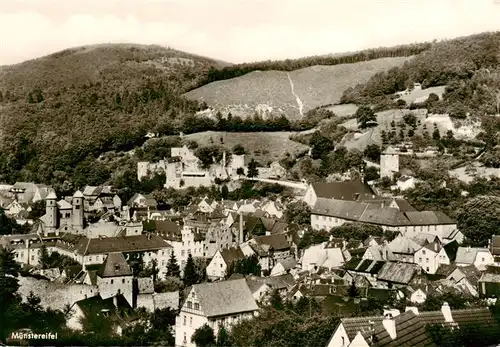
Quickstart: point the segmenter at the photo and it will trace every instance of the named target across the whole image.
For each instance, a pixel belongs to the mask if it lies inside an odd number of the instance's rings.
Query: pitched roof
[[[411,239],[405,236],[401,235],[399,235],[392,241],[388,244],[388,248],[394,253],[409,254],[413,254],[418,251],[421,247],[418,243]]]
[[[479,252],[488,252],[490,251],[486,248],[468,247],[458,247],[455,262],[461,264],[473,264]]]
[[[411,225],[437,225],[452,224],[456,224],[456,221],[455,221],[449,217],[444,213],[440,211],[410,211],[404,213],[408,220]]]
[[[47,200],[53,200],[57,199],[57,197],[54,191],[51,191],[46,197]]]
[[[297,263],[295,259],[293,258],[288,258],[283,260],[282,260],[278,263],[279,265],[280,263],[284,270],[290,270],[296,267],[297,265]]]
[[[221,255],[224,260],[224,261],[228,266],[235,261],[240,260],[245,258],[245,256],[242,251],[239,247],[235,247],[235,248],[224,249],[220,251]]]
[[[79,190],[78,190],[74,193],[73,198],[84,198],[84,197],[83,193]]]
[[[365,317],[345,318],[340,319],[343,326],[351,342],[359,331],[363,336],[367,336],[374,327],[377,324],[382,322],[384,318],[381,316],[369,316]]]
[[[312,186],[318,198],[323,198],[341,200],[347,200],[354,201],[358,200],[362,197],[365,197],[375,195],[370,187],[359,180],[354,181],[337,182],[321,183],[313,183]]]
[[[258,236],[253,239],[257,244],[262,245],[267,245],[273,248],[273,250],[278,251],[286,250],[290,248],[290,244],[288,243],[286,235],[282,234],[275,234],[277,235],[272,235]]]
[[[411,310],[401,314],[394,318],[397,337],[393,340],[392,338],[382,324],[378,324],[375,328],[373,339],[375,341],[374,346],[395,347],[403,346],[424,347],[437,346],[433,340],[432,337],[427,330],[424,322]]]
[[[417,271],[419,267],[415,264],[394,262],[386,262],[378,274],[378,280],[402,284],[408,284],[411,280]]]
[[[237,314],[238,313],[257,311],[258,307],[249,288],[245,279],[236,279],[210,283],[205,283],[193,285],[192,289],[200,302],[200,305],[206,317],[212,317]]]
[[[101,266],[97,272],[98,276],[102,278],[107,277],[115,277],[128,276],[132,276],[132,272],[123,255],[121,252],[117,252],[113,253],[109,253],[104,262]]]
[[[60,210],[61,209],[72,209],[73,206],[70,203],[63,199],[61,199],[61,200],[57,202],[57,204]]]

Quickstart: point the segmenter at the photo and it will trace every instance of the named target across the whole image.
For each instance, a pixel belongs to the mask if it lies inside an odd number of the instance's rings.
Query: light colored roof
[[[486,248],[463,247],[459,247],[457,251],[455,262],[459,264],[473,264],[479,252],[488,252],[490,251]]]
[[[488,273],[483,273],[480,279],[479,278],[479,282],[485,282],[496,283],[500,283],[500,274]]]
[[[279,262],[285,270],[289,270],[295,268],[297,264],[296,260],[293,258],[288,258],[283,260],[282,260]]]
[[[73,196],[73,198],[84,198],[84,197],[83,193],[79,190],[77,190]]]
[[[72,209],[72,205],[65,200],[63,199],[61,199],[61,200],[57,202],[57,204],[60,210],[61,209]]]
[[[421,249],[421,247],[418,243],[411,239],[405,236],[399,235],[392,241],[388,244],[389,249],[394,253],[411,254],[413,254],[420,249]]]
[[[258,307],[249,288],[245,279],[230,280],[210,283],[195,284],[192,289],[195,293],[200,303],[201,309],[205,314],[206,317],[210,317],[231,315],[239,313],[257,311]]]
[[[382,153],[383,154],[398,154],[399,152],[393,147],[392,146],[388,146]]]
[[[53,200],[57,199],[57,197],[54,191],[52,191],[47,195],[46,199],[49,200]]]

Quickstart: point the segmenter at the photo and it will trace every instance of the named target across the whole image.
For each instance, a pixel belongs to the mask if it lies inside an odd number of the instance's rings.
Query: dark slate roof
[[[457,241],[453,241],[448,243],[442,247],[446,250],[445,251],[451,262],[455,261],[458,248],[459,248]]]
[[[394,262],[386,262],[378,274],[378,280],[395,283],[402,284],[408,284],[412,279],[419,267],[415,264]]]
[[[96,238],[89,239],[82,235],[74,235],[67,232],[59,241],[58,239],[56,246],[67,250],[68,251],[84,255],[91,254],[97,254],[117,252],[129,252],[154,251],[166,248],[172,247],[169,243],[157,235],[147,234],[127,236]]]
[[[340,200],[347,200],[354,201],[367,197],[374,195],[374,193],[370,187],[359,180],[354,181],[338,182],[321,183],[317,183],[311,184],[318,198],[324,198]]]
[[[341,318],[341,323],[345,330],[350,341],[352,341],[359,331],[364,336],[368,336],[371,330],[375,325],[380,324],[383,320],[383,316],[367,316],[369,317]]]
[[[238,260],[244,259],[245,257],[243,253],[239,247],[234,248],[224,249],[220,251],[221,255],[225,262],[227,266]]]
[[[132,272],[124,257],[122,253],[109,253],[104,262],[99,269],[97,273],[101,278],[108,277],[132,276]]]
[[[290,248],[290,245],[287,240],[286,235],[282,234],[275,234],[277,235],[272,235],[258,236],[254,238],[254,240],[257,244],[262,245],[267,245],[273,248],[273,250],[278,251],[286,250]]]
[[[401,211],[396,208],[383,208],[376,204],[353,201],[334,200],[320,197],[317,200],[312,210],[312,214],[330,216],[347,220],[367,223],[379,225],[398,226],[431,225],[456,224],[453,220],[440,211],[415,211],[405,212]]]
[[[425,324],[413,311],[408,311],[394,318],[397,336],[394,341],[382,324],[376,326],[373,338],[374,346],[379,347],[383,346],[386,347],[399,347],[403,346],[422,347],[437,347],[431,336],[427,331]]]

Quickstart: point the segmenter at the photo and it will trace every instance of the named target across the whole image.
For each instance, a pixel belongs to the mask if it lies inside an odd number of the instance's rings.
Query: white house
[[[375,194],[370,187],[359,180],[352,181],[319,183],[310,184],[302,200],[307,203],[310,207],[314,206],[319,198],[352,201],[359,201],[369,199]]]
[[[440,264],[449,265],[450,263],[450,259],[446,251],[445,247],[441,246],[441,244],[437,242],[433,242],[424,246],[415,253],[414,258],[416,264],[420,265],[425,272],[429,274],[435,274]]]
[[[300,261],[303,270],[313,271],[317,271],[320,267],[331,269],[341,267],[345,261],[343,253],[341,248],[326,248],[327,242],[324,243],[313,245],[305,249]]]
[[[293,258],[290,258],[280,261],[271,269],[270,276],[277,276],[289,273],[295,268],[296,268],[297,264],[296,260]]]
[[[460,247],[459,247],[457,251],[455,262],[459,266],[475,265],[479,270],[485,270],[486,266],[494,264],[494,259],[489,249],[487,248]]]
[[[396,190],[397,189],[401,191],[406,191],[406,190],[414,188],[416,184],[418,181],[415,177],[402,175],[400,178],[398,178],[395,185],[390,188],[394,190]]]
[[[205,283],[193,285],[176,319],[175,332],[175,346],[195,347],[195,343],[190,340],[196,330],[207,323],[214,331],[217,335],[220,326],[224,326],[228,331],[232,325],[244,319],[248,319],[254,317],[259,308],[245,279],[238,279],[209,283]]]
[[[437,236],[442,240],[452,241],[455,240],[460,244],[463,240],[463,235],[457,232],[457,223],[441,211],[408,211],[401,210],[401,207],[392,205],[393,199],[390,203],[382,199],[380,203],[375,203],[375,199],[370,202],[349,201],[321,198],[317,198],[311,214],[311,227],[315,230],[329,230],[334,227],[342,225],[348,222],[360,222],[379,226],[385,230],[399,231],[406,236],[411,238],[416,236],[421,233],[429,233]],[[449,235],[454,235],[451,239]]]
[[[245,257],[243,253],[239,247],[233,248],[221,250],[217,250],[214,256],[211,260],[206,269],[207,275],[210,280],[218,280],[226,278],[228,269],[232,263]]]
[[[279,203],[275,201],[270,200],[260,205],[260,209],[266,212],[271,216],[278,218],[282,218],[283,216],[283,210],[284,210],[283,206]]]

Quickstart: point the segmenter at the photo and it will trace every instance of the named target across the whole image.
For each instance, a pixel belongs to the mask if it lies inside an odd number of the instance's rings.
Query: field
[[[440,86],[436,87],[433,87],[425,89],[422,89],[418,87],[409,92],[404,92],[396,93],[401,96],[398,98],[407,102],[407,104],[413,103],[418,103],[426,101],[429,95],[429,94],[433,93],[437,95],[441,98],[446,86]]]
[[[230,151],[236,144],[240,144],[246,149],[248,154],[257,161],[265,165],[269,161],[275,161],[283,158],[287,152],[293,155],[308,149],[305,145],[295,142],[288,138],[293,132],[268,132],[246,133],[238,133],[216,132],[211,131],[186,135],[184,139],[196,141],[201,146],[220,145]],[[220,138],[222,137],[225,143],[221,144]]]
[[[342,104],[338,105],[335,105],[326,107],[326,109],[332,111],[337,116],[340,118],[350,117],[350,116],[354,115],[358,108],[359,107],[354,104]]]
[[[253,115],[258,106],[272,107],[274,111],[283,112],[291,119],[300,118],[299,103],[303,104],[303,113],[313,108],[325,105],[338,104],[343,92],[348,88],[367,81],[370,77],[379,72],[401,65],[410,58],[403,57],[401,58],[384,58],[363,62],[330,66],[313,66],[289,72],[277,71],[255,71],[240,77],[211,83],[184,94],[187,98],[203,101],[215,109],[241,116]]]

